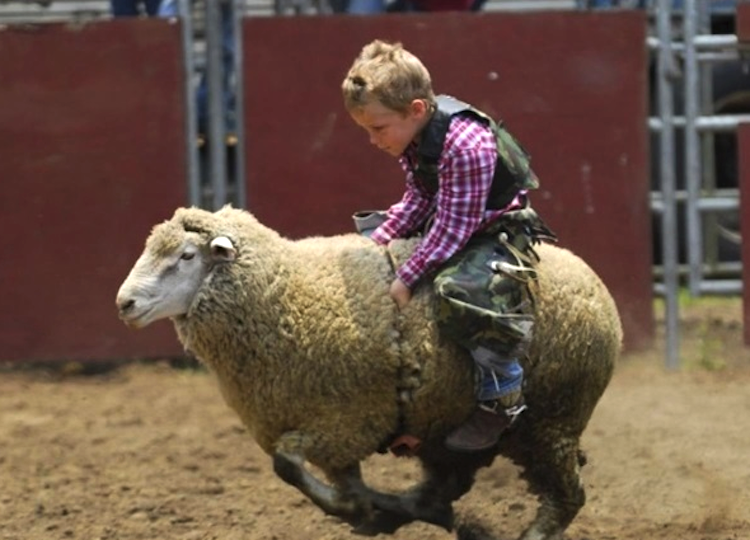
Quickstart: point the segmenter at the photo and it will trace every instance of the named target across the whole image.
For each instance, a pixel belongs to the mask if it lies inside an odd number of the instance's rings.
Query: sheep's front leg
[[[284,481],[298,489],[326,513],[340,517],[350,521],[369,517],[371,513],[371,508],[368,501],[364,500],[351,490],[342,490],[340,482],[330,486],[318,479],[304,467],[304,457],[300,455],[281,452],[276,452],[273,456],[274,471]],[[339,478],[345,478],[349,475],[358,476],[359,467],[357,466],[351,471],[340,471],[334,475]]]
[[[410,491],[402,494],[392,494],[384,493],[365,487],[366,492],[374,507],[383,514],[388,515],[387,519],[400,525],[419,520],[428,523],[439,526],[450,532],[453,527],[453,520],[454,516],[451,504],[446,501],[434,499],[430,496],[426,496],[424,489],[425,485],[421,484]],[[389,529],[382,528],[383,533]]]
[[[453,514],[450,504],[440,506],[440,513],[434,508],[423,504],[423,493],[418,490],[414,493],[399,495],[382,493],[366,486],[362,478],[359,463],[343,469],[325,472],[333,485],[327,484],[318,479],[304,467],[304,459],[301,455],[282,452],[276,452],[273,458],[275,471],[280,478],[297,488],[326,513],[343,519],[354,526],[359,533],[369,535],[384,533],[391,534],[404,525],[419,519],[451,530]]]

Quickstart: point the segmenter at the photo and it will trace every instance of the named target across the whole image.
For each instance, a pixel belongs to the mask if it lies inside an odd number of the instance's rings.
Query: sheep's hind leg
[[[585,503],[585,492],[580,476],[580,468],[586,461],[579,447],[579,438],[575,436],[556,438],[554,442],[549,441],[549,433],[545,438],[537,432],[532,452],[528,455],[527,471],[523,474],[529,481],[531,490],[540,496],[540,505],[535,518],[529,527],[522,535],[520,540],[554,540],[561,539],[565,530]]]
[[[439,526],[448,531],[452,531],[454,515],[450,502],[430,497],[425,497],[425,484],[420,484],[411,490],[402,494],[389,494],[376,491],[364,486],[365,492],[375,508],[381,512],[380,520],[384,522],[390,520],[400,526],[413,521],[421,521]],[[387,532],[384,528],[382,532]]]
[[[481,467],[490,465],[494,458],[494,452],[462,455],[444,451],[440,445],[437,451],[427,451],[426,447],[420,456],[422,463],[424,480],[401,495],[388,495],[372,491],[371,500],[377,509],[397,515],[407,516],[412,521],[419,520],[439,526],[449,531],[454,528],[454,515],[452,503],[468,492],[473,485],[476,471]]]

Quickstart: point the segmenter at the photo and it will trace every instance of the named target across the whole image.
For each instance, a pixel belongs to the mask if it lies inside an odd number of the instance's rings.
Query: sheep
[[[477,470],[502,455],[517,463],[540,502],[536,517],[520,537],[524,540],[558,539],[585,503],[585,492],[578,472],[586,460],[579,441],[595,407],[610,380],[621,348],[622,330],[616,306],[607,289],[591,268],[570,251],[550,245],[539,246],[538,280],[531,284],[537,324],[528,357],[522,360],[526,375],[524,392],[528,408],[494,449],[480,453],[452,453],[443,446],[444,436],[463,421],[475,407],[473,362],[467,352],[442,338],[434,321],[435,299],[430,285],[417,287],[411,302],[401,312],[387,293],[396,266],[408,257],[418,239],[394,241],[386,249],[357,234],[290,240],[262,224],[248,212],[227,206],[214,213],[195,208],[178,208],[172,219],[154,227],[141,255],[118,291],[116,302],[121,320],[136,329],[161,319],[172,318],[180,342],[215,374],[221,394],[262,449],[273,458],[274,471],[328,513],[371,530],[391,532],[404,523],[420,520],[451,530],[454,526],[452,503],[471,489]],[[422,462],[423,480],[405,493],[383,493],[366,486],[359,466],[369,455],[390,451],[415,456]],[[315,465],[327,478],[321,480],[305,464]]]

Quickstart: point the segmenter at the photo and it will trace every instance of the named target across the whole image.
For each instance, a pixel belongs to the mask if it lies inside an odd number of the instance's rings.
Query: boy
[[[534,277],[532,241],[555,238],[528,205],[527,190],[538,187],[538,180],[528,165],[528,156],[505,130],[479,111],[456,99],[434,95],[429,72],[419,59],[400,45],[376,40],[362,48],[342,84],[345,107],[355,122],[368,132],[371,144],[399,159],[406,174],[406,190],[400,202],[389,208],[384,222],[370,235],[377,244],[386,245],[393,239],[411,236],[424,230],[424,236],[410,258],[397,271],[389,293],[401,310],[409,303],[413,288],[428,276],[435,275],[433,285],[440,300],[439,321],[441,332],[469,349],[479,369],[478,407],[466,423],[448,435],[445,446],[454,451],[481,451],[496,445],[502,433],[526,407],[521,392],[523,371],[518,358],[526,352],[531,336],[533,312],[526,281]]]

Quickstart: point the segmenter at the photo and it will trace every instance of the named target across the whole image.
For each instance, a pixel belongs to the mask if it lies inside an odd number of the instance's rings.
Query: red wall
[[[375,38],[400,41],[429,67],[437,93],[453,94],[506,121],[533,156],[533,165],[542,180],[542,188],[533,195],[533,203],[560,237],[560,244],[577,252],[597,270],[613,292],[621,313],[629,349],[646,345],[652,339],[654,326],[651,284],[651,218],[648,201],[646,22],[643,13],[551,13],[531,14],[482,13],[248,19],[243,23],[248,174],[247,178],[248,206],[259,219],[288,235],[329,234],[352,230],[350,216],[355,210],[386,207],[401,195],[404,178],[395,160],[369,145],[365,133],[353,124],[342,106],[339,85],[355,56],[364,44]]]
[[[736,3],[736,33],[740,42],[746,43],[750,41],[750,3],[741,1]]]
[[[182,352],[169,322],[137,333],[126,329],[118,319],[114,303],[117,289],[141,250],[152,224],[170,217],[175,207],[186,203],[183,118],[184,100],[179,26],[163,21],[115,21],[78,26],[54,24],[34,27],[8,27],[0,32],[0,309],[0,361],[111,360],[134,357],[174,356]]]
[[[341,104],[339,84],[360,47],[375,37],[400,40],[426,61],[438,92],[452,93],[505,120],[534,156],[534,165],[544,184],[533,202],[560,236],[562,245],[573,248],[593,265],[610,287],[622,312],[628,347],[645,345],[653,335],[647,158],[645,21],[639,13],[550,13],[521,15],[468,13],[364,17],[316,17],[252,19],[244,20],[248,186],[248,206],[261,220],[291,236],[335,233],[352,229],[349,216],[358,209],[385,207],[401,195],[403,177],[395,161],[368,145],[366,136],[350,121]],[[106,21],[79,26],[53,24],[35,27],[10,27],[0,30],[0,335],[0,361],[111,360],[178,355],[182,352],[169,322],[161,322],[138,332],[126,329],[116,317],[114,294],[141,250],[150,228],[187,202],[183,114],[185,104],[179,25],[155,19]]]

